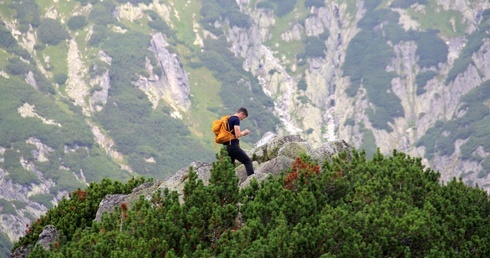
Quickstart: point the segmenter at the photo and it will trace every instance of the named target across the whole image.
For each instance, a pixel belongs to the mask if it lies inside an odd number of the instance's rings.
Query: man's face
[[[245,114],[241,112],[239,114],[238,112],[238,117],[240,120],[240,121],[244,120],[247,116],[245,116]]]

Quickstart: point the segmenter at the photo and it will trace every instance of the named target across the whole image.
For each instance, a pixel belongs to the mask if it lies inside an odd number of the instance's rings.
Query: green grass
[[[147,15],[143,15],[141,19],[134,20],[132,21],[125,19],[120,19],[119,22],[127,27],[128,28],[123,28],[130,31],[134,31],[141,32],[145,34],[150,34],[151,29],[149,28],[148,23],[148,17]]]
[[[3,70],[4,70],[6,66],[8,63],[8,58],[12,56],[11,55],[3,49],[0,49],[0,69]]]
[[[45,68],[50,67],[53,69],[48,69],[54,74],[62,73],[64,74],[68,74],[68,69],[67,60],[69,47],[67,42],[63,41],[58,44],[59,45],[53,46],[46,46],[46,48],[38,54],[39,58],[43,63]],[[49,64],[46,64],[45,61],[44,56],[49,56]]]
[[[289,30],[292,28],[291,21],[296,20],[303,20],[307,17],[307,13],[306,12],[302,13],[302,17],[296,18],[295,15],[295,11],[292,12],[282,17],[275,17],[275,22],[274,26],[270,27],[269,30],[271,34],[271,37],[269,41],[265,42],[266,43],[273,48],[276,47],[281,47],[275,44],[279,44],[284,43],[284,42],[281,37],[281,36],[284,32]],[[283,52],[282,51],[282,47],[277,50],[281,50],[280,52]],[[302,5],[304,10],[304,6],[301,2],[301,6]],[[298,6],[298,2],[296,6]]]
[[[214,137],[211,131],[211,121],[218,119],[217,114],[211,110],[220,110],[222,105],[221,99],[219,95],[221,88],[221,83],[214,78],[211,71],[204,67],[193,69],[185,66],[185,70],[190,73],[189,77],[189,81],[191,92],[192,107],[189,114],[193,122],[190,126],[190,129],[193,134],[200,138],[203,143],[208,147],[212,147],[214,142]]]
[[[178,14],[178,18],[176,15],[171,16],[171,21],[173,26],[173,30],[176,32],[177,38],[187,46],[189,47],[193,46],[196,38],[195,34],[193,30],[193,21],[198,23],[200,16],[200,12],[201,6],[199,1],[181,1],[174,1],[173,6]]]
[[[58,13],[67,14],[68,14],[72,13],[75,8],[80,5],[78,1],[59,1],[56,3],[53,2],[53,0],[36,0],[36,3],[39,5],[41,13],[41,17],[43,17],[47,10],[52,7],[54,6],[56,9]]]
[[[13,18],[15,14],[15,11],[13,9],[9,8],[7,8],[5,1],[1,3],[6,5],[5,6],[5,7],[0,8],[0,18],[2,21],[11,20],[12,16]]]
[[[463,22],[463,18],[461,14],[453,10],[445,11],[433,1],[430,1],[429,5],[424,8],[424,12],[417,12],[412,9],[408,9],[408,14],[415,20],[419,22],[424,30],[429,29],[438,29],[444,36],[452,37],[464,35],[467,27]],[[454,21],[455,27],[455,31],[449,21]]]
[[[16,209],[15,208],[8,200],[1,198],[0,199],[0,206],[2,209],[0,210],[2,214],[6,214],[17,215]]]
[[[346,6],[347,4],[347,9],[346,7],[347,12],[352,19],[355,18],[358,8],[357,9],[357,4],[358,0],[345,0],[344,3]]]

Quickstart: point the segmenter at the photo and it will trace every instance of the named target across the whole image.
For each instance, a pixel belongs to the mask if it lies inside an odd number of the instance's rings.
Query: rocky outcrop
[[[156,76],[154,79],[143,80],[143,84],[141,84],[141,79],[139,86],[143,91],[148,92],[155,88],[158,95],[169,103],[176,107],[186,110],[190,107],[190,102],[189,98],[190,90],[188,75],[184,70],[176,54],[170,52],[167,48],[168,44],[165,39],[164,35],[161,33],[157,33],[152,36],[150,50],[155,54],[158,65],[162,72],[161,77]]]
[[[351,147],[343,141],[329,142],[325,143],[318,148],[314,148],[298,135],[278,135],[274,133],[268,132],[262,138],[248,153],[253,160],[255,170],[255,174],[247,177],[244,165],[239,165],[236,169],[236,174],[238,178],[240,187],[248,186],[252,179],[262,180],[266,178],[270,175],[277,176],[291,167],[295,159],[303,154],[309,155],[314,160],[321,166],[325,160],[331,160],[331,158],[341,152],[345,151],[349,154],[351,151]],[[154,194],[158,191],[164,192],[164,189],[177,192],[181,201],[183,201],[183,191],[191,169],[196,172],[198,179],[202,180],[205,185],[209,185],[209,180],[211,175],[212,163],[204,162],[193,162],[187,167],[181,169],[171,176],[162,181],[148,182],[137,187],[129,194],[117,194],[105,196],[99,205],[95,220],[100,222],[105,213],[113,212],[124,203],[129,207],[143,196],[144,199],[150,200]],[[58,239],[58,232],[54,226],[48,224],[40,235],[36,245],[40,245],[47,249]],[[12,253],[12,257],[27,257],[30,251],[29,247],[22,247],[17,249]]]
[[[38,240],[35,245],[36,246],[40,246],[46,250],[50,250],[53,244],[54,244],[58,241],[59,235],[58,231],[55,226],[51,225],[46,225],[43,230],[39,236]],[[28,257],[30,253],[32,247],[25,246],[21,246],[13,251],[11,255],[12,258],[21,258]]]
[[[86,66],[82,60],[81,56],[80,51],[76,42],[74,39],[70,40],[67,62],[68,68],[68,79],[66,83],[66,95],[73,101],[75,105],[80,106],[85,115],[90,115],[90,108],[88,104],[85,100],[85,98],[89,93],[89,87],[86,82],[85,79],[87,75],[87,70]]]
[[[350,153],[351,149],[349,145],[343,141],[331,142],[325,143],[321,146],[317,148],[313,148],[298,135],[286,135],[280,136],[273,133],[266,133],[263,137],[252,150],[248,151],[249,156],[253,159],[255,174],[251,176],[247,177],[245,169],[243,165],[239,165],[236,169],[236,174],[238,178],[240,187],[244,187],[248,185],[252,179],[262,180],[266,178],[270,175],[276,176],[290,168],[295,158],[303,154],[307,154],[314,160],[318,161],[321,166],[326,159],[331,161],[331,157],[343,151]],[[205,185],[209,184],[209,181],[211,173],[212,163],[202,162],[193,162],[188,166],[178,171],[173,175],[160,182],[146,183],[133,190],[131,194],[125,195],[108,195],[100,203],[96,218],[97,222],[101,220],[104,213],[113,211],[123,203],[129,206],[143,195],[145,199],[150,199],[154,193],[158,190],[162,191],[167,188],[171,191],[177,191],[181,202],[183,199],[183,190],[191,168],[196,172],[198,179],[202,180]]]
[[[302,154],[308,155],[321,166],[325,160],[331,160],[331,158],[341,152],[351,153],[351,147],[343,141],[329,142],[324,144],[318,148],[312,148],[307,142],[297,135],[278,135],[270,132],[265,134],[259,142],[247,153],[253,158],[254,162],[255,174],[251,176],[247,177],[245,169],[243,165],[236,167],[236,174],[239,180],[240,187],[248,186],[252,179],[262,180],[266,178],[270,175],[277,176],[291,168],[293,161]],[[191,169],[196,172],[198,179],[202,180],[205,185],[209,185],[209,180],[211,175],[212,163],[202,162],[193,162],[189,166],[178,171],[173,175],[162,181],[148,182],[137,187],[129,194],[117,194],[105,196],[99,205],[95,220],[100,222],[105,213],[113,212],[124,203],[129,207],[143,196],[144,199],[150,200],[154,194],[158,191],[164,192],[164,189],[177,192],[181,201],[183,201],[183,191]],[[47,225],[39,236],[36,246],[40,245],[48,251],[54,243],[55,245],[58,238],[58,231],[53,225]],[[12,257],[20,258],[28,256],[32,247],[25,247],[23,246],[18,248],[12,253]]]

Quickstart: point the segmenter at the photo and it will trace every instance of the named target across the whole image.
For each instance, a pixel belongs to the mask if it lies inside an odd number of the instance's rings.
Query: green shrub
[[[267,1],[261,1],[256,4],[256,8],[259,9],[263,9],[274,10],[274,5],[271,3]]]
[[[19,24],[26,25],[31,25],[35,28],[39,26],[41,23],[40,12],[38,4],[33,0],[27,0],[23,1],[12,1],[11,3],[11,7],[16,10],[16,17],[19,21]]]
[[[302,77],[298,83],[297,88],[302,91],[306,91],[307,89],[307,85],[306,81],[304,77]]]
[[[17,212],[14,206],[7,200],[3,198],[0,198],[0,205],[1,209],[0,210],[1,214],[8,214],[17,216]]]
[[[10,49],[17,45],[17,41],[16,40],[12,35],[10,31],[6,28],[4,23],[2,22],[0,22],[0,47],[7,49]]]
[[[67,74],[63,73],[57,73],[54,75],[54,79],[56,83],[60,85],[64,85],[66,82],[68,78]]]
[[[85,27],[88,23],[85,16],[81,15],[71,17],[68,21],[67,24],[70,30],[75,31],[75,30],[79,30]]]
[[[209,30],[216,35],[221,35],[223,32],[213,26],[214,22],[224,20],[228,20],[230,25],[244,28],[248,28],[250,25],[250,20],[249,16],[240,11],[239,7],[235,1],[219,0],[201,0],[202,6],[200,11],[201,17],[200,22],[205,29]]]
[[[98,45],[106,39],[108,32],[107,26],[101,25],[95,25],[93,28],[93,32],[88,41],[88,45],[91,46],[96,46]]]
[[[427,72],[423,72],[416,75],[416,84],[417,88],[416,93],[418,95],[420,95],[426,92],[425,88],[424,88],[428,81],[434,78],[437,74],[436,72],[432,71],[425,71]]]
[[[297,0],[273,0],[277,3],[276,4],[275,12],[277,16],[281,17],[286,15],[293,11],[294,8],[297,2]]]
[[[112,12],[114,8],[113,3],[109,2],[104,2],[104,4],[100,5],[96,5],[91,11],[88,17],[88,20],[95,23],[95,24],[103,26],[107,26],[109,24],[115,23],[116,21],[115,17],[113,16]]]
[[[2,232],[0,232],[0,256],[5,257],[11,257],[11,250],[13,246],[10,239],[6,233]]]
[[[100,183],[92,183],[85,189],[79,189],[70,193],[68,198],[63,198],[54,209],[49,210],[45,215],[43,215],[29,227],[25,235],[20,238],[14,245],[14,249],[23,245],[34,245],[46,225],[53,225],[60,230],[60,241],[70,241],[74,236],[78,228],[85,228],[91,226],[98,210],[100,202],[108,194],[129,194],[133,188],[145,182],[145,178],[133,179],[124,184],[117,182],[113,182],[109,179],[105,179]]]
[[[29,197],[29,200],[35,202],[39,203],[43,205],[49,209],[53,208],[55,206],[52,204],[52,200],[54,200],[55,196],[51,194],[37,194]]]
[[[59,21],[54,19],[49,18],[45,18],[40,25],[38,30],[38,34],[39,38],[43,43],[55,46],[56,45],[57,45],[62,41],[69,38],[69,34],[68,33],[63,27]]]
[[[141,3],[141,4],[145,4],[147,5],[152,3],[152,0],[117,0],[117,2],[122,3],[131,3],[131,4],[136,6]]]
[[[442,39],[437,36],[438,31],[432,30],[427,31],[429,32],[418,33],[419,37],[417,40],[417,47],[416,54],[419,56],[418,63],[421,67],[431,67],[436,66],[440,63],[445,63],[447,60],[448,51],[448,47],[446,43]]]
[[[386,72],[386,67],[389,65],[394,54],[392,48],[386,43],[389,36],[378,30],[371,30],[380,23],[384,23],[387,19],[391,22],[397,21],[399,15],[390,11],[382,10],[378,10],[368,14],[359,22],[358,27],[363,28],[351,41],[347,49],[345,62],[342,68],[345,76],[349,76],[351,84],[345,91],[348,95],[352,97],[356,95],[362,83],[366,90],[369,101],[375,105],[374,109],[367,110],[368,117],[375,128],[386,130],[390,132],[393,130],[388,123],[393,123],[395,117],[404,117],[404,111],[399,99],[391,90],[391,81],[397,75],[392,72]]]
[[[325,41],[317,37],[307,37],[306,41],[306,45],[305,52],[306,57],[315,58],[319,57],[324,58],[326,55],[325,51],[326,49],[325,45]]]
[[[102,0],[78,0],[76,1],[80,2],[81,5],[84,6],[88,5],[89,3],[93,5],[94,5],[101,1]]]
[[[481,170],[477,175],[477,178],[481,179],[487,177],[487,176],[490,172],[490,170],[486,169]]]
[[[24,75],[28,73],[31,69],[30,65],[22,61],[18,58],[9,58],[6,67],[7,72],[13,75]]]
[[[486,157],[482,163],[482,170],[489,171],[490,171],[490,158],[487,157],[487,159]]]

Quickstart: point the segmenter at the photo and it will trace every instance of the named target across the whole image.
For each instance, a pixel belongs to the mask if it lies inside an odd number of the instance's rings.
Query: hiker
[[[239,138],[247,135],[251,132],[247,129],[242,131],[240,127],[240,121],[248,117],[248,110],[242,107],[241,106],[235,114],[228,119],[229,127],[231,131],[235,136],[235,139],[233,139],[229,142],[223,144],[226,145],[228,155],[230,156],[232,164],[235,165],[235,159],[245,165],[247,176],[254,174],[253,164],[251,160],[245,152],[240,148],[239,143]]]

